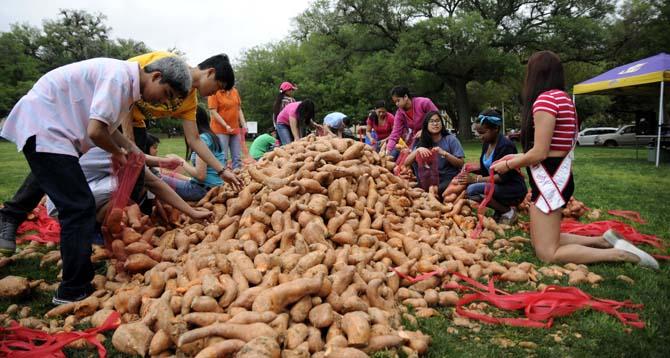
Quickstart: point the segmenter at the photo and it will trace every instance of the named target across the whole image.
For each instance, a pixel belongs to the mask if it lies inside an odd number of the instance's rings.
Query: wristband
[[[509,170],[513,169],[509,166],[508,161],[510,160],[506,160],[505,163],[508,170]]]
[[[222,169],[216,173],[218,174],[216,175],[221,176],[223,174],[226,169],[227,168],[224,168]]]

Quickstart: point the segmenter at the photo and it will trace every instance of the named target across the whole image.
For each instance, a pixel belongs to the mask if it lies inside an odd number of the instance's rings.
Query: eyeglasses
[[[432,118],[427,122],[430,124],[440,124],[442,123],[441,119],[437,118],[439,119],[432,119]]]

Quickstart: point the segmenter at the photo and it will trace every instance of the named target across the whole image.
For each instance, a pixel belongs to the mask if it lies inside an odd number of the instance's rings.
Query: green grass
[[[468,357],[499,356],[573,356],[658,357],[667,355],[665,344],[670,338],[670,264],[662,262],[660,272],[643,269],[631,264],[598,264],[590,266],[590,270],[603,276],[605,281],[596,286],[582,285],[577,287],[596,297],[633,301],[646,305],[640,312],[647,325],[646,329],[627,329],[616,319],[603,313],[586,310],[556,320],[550,330],[481,325],[481,331],[475,332],[463,327],[454,326],[459,333],[446,333],[452,325],[453,308],[440,308],[443,317],[419,320],[419,328],[434,338],[427,357],[463,356]],[[578,148],[574,168],[576,186],[575,197],[590,207],[603,210],[622,209],[639,211],[649,224],[633,224],[639,231],[663,237],[667,245],[670,236],[670,216],[668,212],[670,200],[670,165],[664,164],[658,169],[646,160],[646,149],[640,149],[639,159],[635,159],[635,150],[626,148]],[[0,159],[3,164],[3,173],[0,177],[0,202],[8,199],[17,189],[27,170],[25,160],[11,143],[0,142]],[[50,282],[55,281],[55,272],[40,270],[36,260],[19,262],[11,266],[0,269],[0,277],[13,273],[33,278],[45,278]],[[182,138],[163,139],[158,151],[162,154],[173,153],[184,155],[184,143]],[[519,251],[500,258],[542,264],[535,257],[529,245]],[[506,338],[516,343],[527,341],[537,343],[537,350],[527,350],[516,346],[503,349],[491,340]],[[29,304],[39,313],[48,309],[49,295],[36,295],[23,302]],[[476,161],[480,152],[480,144],[475,142],[464,143],[467,161]],[[627,275],[636,281],[631,285],[615,279],[619,275]],[[499,286],[512,290],[529,289],[526,285]],[[84,352],[68,351],[68,355],[87,356]],[[644,247],[657,253],[668,254],[668,249],[660,250]],[[0,311],[10,303],[0,301]],[[561,342],[555,342],[554,335],[561,336]],[[558,284],[567,285],[566,278]],[[605,214],[602,219],[613,218]],[[109,338],[105,346],[111,347]],[[381,357],[389,354],[376,354]],[[119,354],[111,350],[112,355]]]

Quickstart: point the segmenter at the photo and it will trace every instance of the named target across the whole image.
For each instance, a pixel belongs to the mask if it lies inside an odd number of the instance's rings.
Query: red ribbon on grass
[[[40,204],[32,211],[36,218],[35,220],[25,221],[21,224],[17,230],[17,234],[20,235],[29,231],[36,231],[39,233],[35,234],[25,235],[17,239],[17,243],[21,243],[28,240],[43,243],[59,243],[60,239],[60,226],[58,221],[52,217],[48,216],[46,208],[44,205]]]
[[[120,323],[120,316],[118,312],[113,311],[101,326],[96,328],[91,328],[84,331],[60,332],[52,334],[39,330],[23,327],[13,320],[8,328],[0,327],[0,356],[11,358],[26,358],[30,357],[49,358],[64,358],[65,356],[61,349],[72,342],[80,339],[84,339],[94,345],[97,349],[99,357],[106,358],[106,350],[96,337],[98,333],[112,329],[116,329]]]
[[[662,240],[657,236],[639,233],[636,229],[629,225],[615,220],[598,221],[590,223],[582,223],[572,219],[564,219],[561,223],[560,231],[563,233],[568,233],[587,236],[602,236],[608,229],[613,229],[623,235],[625,239],[637,245],[642,244],[648,244],[660,248],[662,245]]]
[[[643,304],[635,304],[629,301],[618,301],[606,299],[595,298],[575,287],[566,287],[551,285],[540,291],[510,293],[495,288],[493,279],[489,281],[487,286],[458,273],[453,273],[470,286],[465,286],[452,281],[444,286],[448,289],[456,289],[475,292],[463,296],[456,305],[456,311],[460,316],[492,324],[500,324],[520,327],[541,328],[550,328],[555,317],[570,315],[580,309],[588,308],[603,312],[615,317],[625,325],[637,328],[644,328],[644,323],[636,313],[622,312],[621,308],[638,309],[642,308]],[[525,318],[496,317],[464,309],[464,306],[475,301],[485,301],[502,310],[515,311],[523,311]]]

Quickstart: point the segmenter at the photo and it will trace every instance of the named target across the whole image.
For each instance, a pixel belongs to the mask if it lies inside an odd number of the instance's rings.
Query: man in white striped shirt
[[[15,106],[10,113],[0,135],[16,144],[19,151],[24,153],[31,170],[26,182],[37,181],[42,190],[53,200],[60,213],[61,235],[60,247],[63,264],[62,281],[52,301],[59,304],[81,300],[94,291],[90,283],[94,273],[90,259],[95,223],[95,202],[77,158],[94,146],[102,148],[123,164],[127,152],[142,152],[117,130],[124,115],[129,112],[134,102],[140,99],[150,102],[163,103],[187,94],[191,86],[191,78],[188,66],[179,58],[171,57],[155,62],[152,66],[141,69],[137,63],[103,58],[98,58],[74,63],[55,69],[41,77],[32,88]],[[15,226],[11,218],[1,215],[0,220],[0,251],[13,252],[15,248],[14,237]]]

